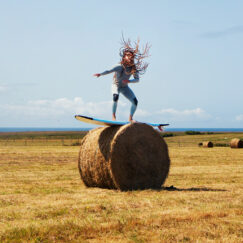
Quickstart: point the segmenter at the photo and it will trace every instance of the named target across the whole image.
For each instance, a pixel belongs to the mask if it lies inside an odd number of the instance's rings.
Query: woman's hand
[[[97,78],[101,76],[102,75],[98,73],[93,75],[94,76],[98,77]]]
[[[124,80],[121,82],[125,85],[129,83],[129,80]]]

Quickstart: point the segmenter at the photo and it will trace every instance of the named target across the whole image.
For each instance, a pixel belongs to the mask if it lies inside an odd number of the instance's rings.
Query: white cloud
[[[80,97],[76,97],[72,99],[65,98],[36,100],[29,101],[25,104],[10,104],[0,105],[0,113],[2,122],[7,119],[17,123],[21,122],[24,124],[58,124],[72,124],[73,119],[76,114],[84,115],[104,119],[110,119],[112,111],[112,101],[90,102],[86,102]],[[138,108],[135,114],[135,120],[146,122],[164,121],[164,122],[180,124],[180,122],[193,122],[208,121],[212,117],[201,108],[178,110],[173,108],[163,109],[159,111],[148,111]],[[130,103],[119,100],[117,112],[117,120],[127,120],[130,112]]]
[[[136,113],[136,117],[147,117],[151,115],[151,113],[145,110],[139,109],[137,109],[135,115]]]
[[[34,115],[38,117],[53,117],[65,115],[83,114],[90,115],[96,115],[96,116],[104,114],[106,110],[110,111],[109,107],[111,106],[111,102],[100,102],[94,103],[90,102],[86,103],[79,97],[73,99],[61,98],[53,100],[38,100],[30,101],[26,104],[22,105],[5,105],[0,107],[6,111],[13,112],[27,116],[32,116]]]
[[[241,115],[236,116],[236,121],[243,121],[243,114],[239,114]]]
[[[111,116],[112,105],[112,101],[90,102],[86,102],[80,97],[76,97],[73,99],[64,98],[60,98],[53,100],[36,100],[30,101],[25,104],[21,105],[16,104],[12,105],[9,104],[5,105],[0,105],[0,113],[7,115],[11,115],[27,118],[31,120],[44,119],[64,119],[67,117],[72,117],[76,114],[80,114],[88,116],[104,118],[109,119]],[[119,101],[117,113],[118,119],[122,119],[126,120],[128,117],[130,109],[130,104],[124,103],[123,101]],[[150,114],[146,110],[138,109],[136,113],[136,117],[144,117]]]
[[[201,108],[189,109],[181,110],[177,110],[173,108],[169,108],[167,109],[163,109],[157,112],[157,114],[163,115],[165,118],[170,120],[172,119],[177,121],[181,121],[200,120],[207,120],[212,117],[211,116]]]

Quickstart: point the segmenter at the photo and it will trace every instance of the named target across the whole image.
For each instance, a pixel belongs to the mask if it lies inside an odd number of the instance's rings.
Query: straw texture
[[[93,187],[110,188],[114,189],[127,190],[153,188],[160,188],[164,182],[169,172],[170,162],[167,145],[161,135],[149,125],[141,123],[133,123],[123,126],[105,127],[92,130],[86,135],[82,142],[79,155],[79,169],[81,177],[87,187]]]
[[[208,148],[212,148],[213,147],[213,143],[210,141],[207,141],[203,142],[203,147]]]
[[[230,145],[231,148],[243,148],[243,140],[237,139],[239,138],[235,138],[231,140]]]

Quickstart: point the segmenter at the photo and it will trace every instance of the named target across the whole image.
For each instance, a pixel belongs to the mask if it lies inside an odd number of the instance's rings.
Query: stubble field
[[[80,178],[77,165],[79,146],[73,146],[81,140],[77,137],[73,138],[53,136],[51,141],[41,136],[29,138],[23,137],[0,136],[0,242],[228,242],[243,242],[243,149],[233,149],[226,147],[203,148],[198,146],[198,142],[209,140],[220,143],[228,143],[232,137],[242,138],[243,134],[229,134],[181,135],[165,138],[168,145],[171,162],[170,172],[162,190],[153,190],[131,191],[125,192],[95,188],[86,188]]]

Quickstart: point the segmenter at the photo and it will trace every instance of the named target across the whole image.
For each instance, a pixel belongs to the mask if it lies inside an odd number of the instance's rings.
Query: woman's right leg
[[[116,119],[116,113],[117,107],[119,96],[119,92],[118,87],[114,84],[112,84],[112,91],[113,97],[112,112],[112,120],[115,121]]]
[[[113,98],[112,111],[112,120],[115,121],[116,119],[116,113],[117,107],[119,96],[119,94],[113,94]]]

